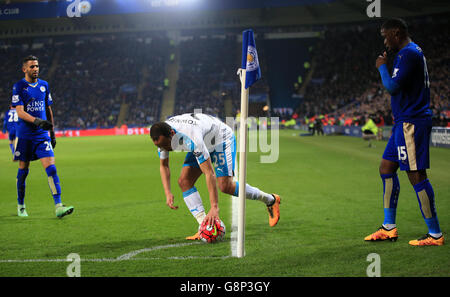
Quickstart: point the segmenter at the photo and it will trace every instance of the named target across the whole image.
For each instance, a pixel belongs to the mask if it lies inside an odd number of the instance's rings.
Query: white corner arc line
[[[191,243],[171,244],[167,245],[159,246],[148,248],[146,248],[134,251],[131,252],[120,256],[116,258],[117,261],[126,260],[128,260],[133,257],[141,253],[148,252],[152,251],[157,250],[175,247],[180,247],[192,245],[196,244],[200,244],[200,242],[195,242]]]
[[[231,256],[203,256],[199,257],[195,256],[182,256],[160,257],[155,257],[133,258],[137,255],[145,252],[149,252],[157,250],[170,248],[187,246],[192,245],[202,244],[202,242],[192,242],[190,243],[172,244],[152,247],[133,251],[129,253],[120,256],[116,258],[88,258],[80,259],[80,261],[85,262],[115,262],[132,260],[133,261],[158,260],[178,260],[201,259],[226,259]],[[29,263],[52,262],[73,262],[66,259],[8,259],[4,260],[0,259],[0,263]]]

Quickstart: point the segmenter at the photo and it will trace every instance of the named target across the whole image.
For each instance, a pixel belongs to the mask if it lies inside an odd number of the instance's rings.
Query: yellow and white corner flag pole
[[[239,142],[239,180],[238,217],[236,255],[239,259],[245,256],[245,211],[246,189],[247,150],[248,134],[248,127],[247,123],[248,113],[249,87],[261,77],[261,75],[256,47],[254,39],[253,31],[250,29],[243,32],[242,47],[242,63],[241,67],[238,71],[241,83],[241,108]]]

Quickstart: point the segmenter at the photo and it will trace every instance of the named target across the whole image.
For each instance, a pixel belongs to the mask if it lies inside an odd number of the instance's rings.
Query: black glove
[[[33,123],[34,124],[39,127],[45,130],[51,130],[53,127],[52,123],[46,120],[43,120],[39,118],[36,118]]]
[[[55,148],[56,144],[56,139],[54,131],[50,131],[51,144],[53,149]]]

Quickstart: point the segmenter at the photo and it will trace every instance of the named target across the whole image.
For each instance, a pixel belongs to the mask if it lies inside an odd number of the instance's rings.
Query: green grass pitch
[[[362,139],[341,136],[299,137],[299,131],[283,130],[280,134],[279,160],[272,164],[259,163],[260,153],[248,153],[247,182],[269,193],[279,193],[282,198],[280,223],[275,227],[269,228],[265,206],[260,202],[246,200],[246,257],[238,259],[230,256],[231,201],[228,195],[220,194],[219,201],[221,217],[227,226],[226,241],[216,244],[202,244],[189,242],[183,239],[196,232],[196,223],[184,204],[177,182],[184,157],[183,153],[171,153],[172,188],[179,210],[171,210],[166,205],[159,174],[159,161],[154,147],[148,136],[134,136],[59,138],[55,151],[57,171],[61,181],[63,203],[75,206],[75,213],[62,219],[56,219],[46,175],[39,161],[32,162],[27,180],[25,201],[29,217],[20,219],[17,215],[16,184],[17,164],[11,161],[7,140],[0,140],[0,270],[0,276],[65,276],[69,262],[64,261],[71,252],[81,256],[81,276],[227,276],[231,277],[248,276],[353,276],[364,277],[370,263],[367,259],[368,254],[377,253],[380,257],[381,276],[450,276],[450,243],[440,247],[412,247],[407,244],[409,240],[418,238],[427,232],[413,189],[403,171],[399,173],[401,188],[397,217],[399,236],[398,242],[365,243],[363,238],[377,228],[383,221],[382,196],[382,185],[378,172],[378,166],[386,142],[376,142],[376,148],[369,148]],[[431,148],[431,169],[428,173],[435,192],[438,216],[445,237],[449,241],[450,217],[450,149]],[[202,176],[197,184],[206,208],[209,208],[208,193]]]

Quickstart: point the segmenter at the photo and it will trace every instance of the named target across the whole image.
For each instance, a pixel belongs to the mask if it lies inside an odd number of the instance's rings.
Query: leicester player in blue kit
[[[25,195],[25,183],[29,170],[30,161],[38,160],[39,159],[48,176],[48,182],[55,205],[55,212],[57,217],[61,218],[72,213],[74,209],[72,206],[67,207],[61,203],[61,190],[60,183],[55,164],[54,154],[53,150],[56,144],[55,134],[53,128],[53,115],[51,107],[52,101],[50,90],[47,82],[38,78],[39,72],[39,67],[38,58],[34,56],[29,56],[23,59],[22,69],[25,75],[23,79],[14,84],[12,99],[12,104],[16,109],[19,120],[17,127],[17,134],[16,145],[14,153],[14,160],[19,162],[19,167],[17,177],[18,209],[18,216],[23,217],[28,217],[24,203]]]
[[[9,144],[12,154],[14,154],[14,143],[16,136],[16,128],[18,120],[17,112],[16,111],[14,107],[10,105],[10,109],[8,111],[5,115],[4,121],[3,128],[2,132],[4,133],[8,132]]]
[[[392,134],[385,149],[380,166],[380,174],[383,184],[384,221],[381,227],[374,233],[366,237],[366,241],[388,240],[395,241],[398,236],[396,225],[396,214],[400,185],[397,173],[398,168],[405,171],[416,193],[422,215],[428,228],[428,232],[425,236],[408,242],[413,246],[432,246],[444,244],[444,239],[437,217],[434,192],[426,171],[429,167],[429,142],[432,125],[430,105],[430,84],[426,60],[421,48],[410,39],[406,23],[400,19],[389,19],[381,26],[381,34],[384,39],[384,43],[388,50],[397,52],[394,62],[392,74],[389,74],[386,64],[387,60],[386,52],[376,60],[376,66],[380,73],[383,85],[391,95],[391,106],[395,123],[392,129]]]

